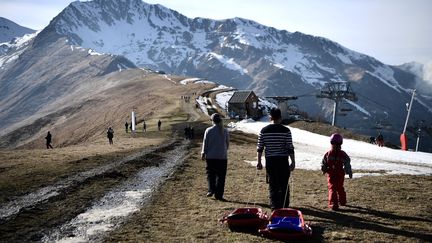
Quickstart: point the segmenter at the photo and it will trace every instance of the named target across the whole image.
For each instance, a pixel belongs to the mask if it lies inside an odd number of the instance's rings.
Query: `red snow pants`
[[[344,184],[344,173],[334,173],[330,174],[327,174],[328,188],[328,204],[329,208],[334,209],[338,209],[339,205],[344,206],[346,205],[346,195],[343,184]]]

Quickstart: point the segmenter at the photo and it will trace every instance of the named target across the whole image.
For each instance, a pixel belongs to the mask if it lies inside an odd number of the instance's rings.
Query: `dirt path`
[[[129,156],[121,155],[115,159],[108,159],[91,167],[78,170],[60,177],[54,177],[51,182],[41,179],[42,185],[10,200],[9,197],[5,197],[5,202],[0,204],[0,234],[3,240],[10,242],[43,241],[101,241],[108,232],[116,228],[150,199],[153,192],[174,170],[184,159],[187,155],[189,140],[181,140],[175,139],[169,143],[169,139],[162,146],[138,150]],[[196,110],[194,102],[186,102],[182,100],[179,104],[181,111],[186,117],[170,118],[169,114],[165,119],[172,119],[173,131],[178,131],[175,124],[186,118],[187,122],[201,125],[199,121],[204,119],[201,113]],[[143,138],[156,135],[149,134],[142,134]]]
[[[162,153],[159,162],[155,162],[157,166],[150,167],[141,169],[133,176],[128,177],[124,182],[107,192],[102,198],[92,203],[92,206],[68,222],[64,224],[57,229],[48,234],[43,240],[48,242],[57,241],[100,241],[105,237],[106,233],[121,225],[122,222],[126,220],[129,215],[140,210],[141,206],[147,202],[151,197],[152,192],[157,188],[162,181],[174,171],[175,167],[182,163],[187,153],[187,141],[177,142],[172,148]]]
[[[117,226],[131,213],[138,209],[165,177],[172,173],[176,165],[182,162],[186,154],[188,141],[174,141],[153,149],[145,150],[84,172],[72,175],[54,184],[40,189],[1,206],[1,211],[3,216],[0,220],[0,230],[1,240],[7,242],[52,241],[63,239],[91,241],[93,239],[101,239],[106,232]]]

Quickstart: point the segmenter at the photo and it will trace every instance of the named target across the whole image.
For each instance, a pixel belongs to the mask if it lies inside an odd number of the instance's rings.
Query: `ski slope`
[[[405,151],[392,149],[350,139],[344,139],[342,148],[351,158],[351,164],[354,172],[353,177],[356,178],[367,175],[389,175],[396,174],[419,175],[432,175],[432,153]],[[295,150],[296,164],[296,168],[311,170],[320,170],[320,164],[323,156],[330,147],[329,137],[294,128],[287,126],[291,129]],[[258,135],[261,129],[271,123],[262,121],[244,120],[239,122],[229,124],[232,130],[238,130],[244,132]],[[256,158],[251,158],[248,162],[254,165],[256,164]]]

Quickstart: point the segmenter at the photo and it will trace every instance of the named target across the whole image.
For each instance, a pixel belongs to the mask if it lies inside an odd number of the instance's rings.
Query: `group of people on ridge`
[[[384,145],[384,137],[380,131],[378,135],[376,138],[372,136],[372,137],[369,138],[369,142],[373,144],[377,144],[379,147],[383,147]]]
[[[272,123],[264,127],[259,133],[257,145],[257,170],[263,170],[262,158],[263,152],[265,155],[266,166],[265,166],[269,187],[270,206],[272,210],[282,208],[289,207],[289,178],[296,165],[294,149],[291,132],[289,128],[281,124],[282,120],[281,111],[277,107],[270,110],[270,118]],[[211,115],[213,125],[205,130],[203,140],[201,155],[202,160],[206,160],[206,169],[208,189],[206,197],[214,197],[218,200],[224,201],[223,197],[227,167],[227,159],[229,144],[229,134],[228,130],[224,128],[221,117],[217,112]],[[328,205],[331,209],[336,210],[341,206],[346,206],[346,194],[343,186],[345,174],[352,178],[352,172],[350,162],[350,158],[341,148],[343,141],[342,135],[336,133],[330,136],[331,149],[326,152],[322,160],[321,170],[323,174],[327,174],[328,188]]]

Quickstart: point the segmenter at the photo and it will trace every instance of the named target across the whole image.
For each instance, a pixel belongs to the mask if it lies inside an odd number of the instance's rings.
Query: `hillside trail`
[[[183,100],[180,101],[180,105],[182,110],[188,115],[188,122],[192,122],[197,121],[203,118],[203,114],[198,112],[196,106],[195,108],[195,99],[193,99],[194,102],[186,102]]]
[[[40,241],[49,242],[62,240],[91,241],[103,239],[105,234],[120,225],[129,215],[138,210],[150,199],[152,194],[188,156],[190,141],[180,139],[174,135],[171,141],[155,148],[146,148],[141,151],[83,172],[72,174],[50,185],[43,186],[37,190],[21,196],[16,197],[7,203],[0,205],[0,234],[3,240],[14,242]],[[195,102],[186,102],[182,100],[179,105],[187,116],[187,122],[194,122],[205,118],[195,107]]]

